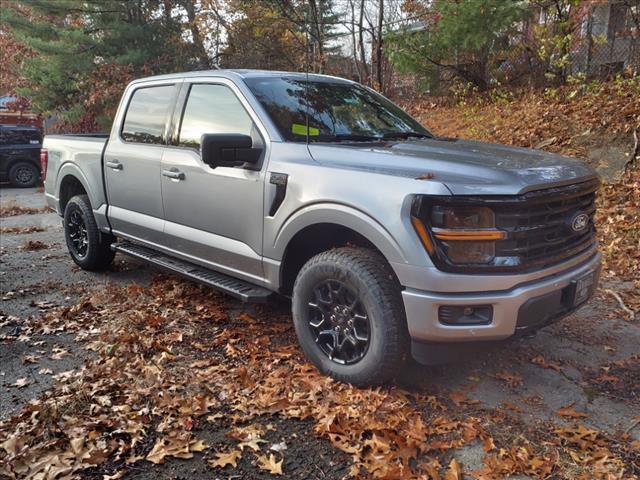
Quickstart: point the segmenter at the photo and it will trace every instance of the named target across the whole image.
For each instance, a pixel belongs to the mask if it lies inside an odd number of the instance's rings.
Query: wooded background
[[[508,88],[557,86],[564,83],[638,75],[640,63],[640,0],[92,0],[3,0],[0,27],[0,94],[10,98],[9,108],[55,117],[58,129],[69,131],[107,130],[125,84],[136,77],[180,71],[220,68],[249,68],[326,73],[358,80],[396,99],[413,95],[448,95]]]

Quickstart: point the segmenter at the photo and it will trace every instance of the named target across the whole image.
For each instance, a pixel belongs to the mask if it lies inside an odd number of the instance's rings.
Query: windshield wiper
[[[323,141],[379,141],[383,140],[383,137],[377,136],[358,134],[337,134],[333,135],[325,134],[326,135],[312,136],[311,135],[310,140]]]
[[[351,134],[323,134],[316,136],[310,136],[310,140],[325,142],[330,142],[334,141],[338,142],[343,141],[378,142],[386,140],[395,139],[422,138],[433,138],[432,136],[424,133],[409,131],[411,132],[386,132],[381,135]]]
[[[434,138],[431,135],[419,132],[409,131],[411,132],[387,132],[383,134],[381,138],[386,139],[397,139],[420,138]]]

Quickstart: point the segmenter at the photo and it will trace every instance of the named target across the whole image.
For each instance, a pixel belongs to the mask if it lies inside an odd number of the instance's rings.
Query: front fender
[[[317,224],[328,223],[342,226],[351,229],[369,240],[385,257],[389,262],[398,263],[406,263],[406,256],[401,247],[389,231],[373,218],[365,213],[350,206],[330,203],[319,203],[306,206],[293,213],[282,225],[276,234],[272,242],[265,242],[265,257],[281,260],[289,243],[296,234],[305,228]]]

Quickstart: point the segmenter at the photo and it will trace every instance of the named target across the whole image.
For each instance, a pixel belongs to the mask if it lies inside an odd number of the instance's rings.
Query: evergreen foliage
[[[401,71],[420,74],[426,78],[443,67],[483,90],[488,87],[487,73],[489,66],[499,60],[500,54],[508,46],[507,37],[516,24],[524,19],[528,12],[526,3],[519,0],[471,0],[465,1],[435,0],[425,16],[428,20],[388,34],[389,58]]]

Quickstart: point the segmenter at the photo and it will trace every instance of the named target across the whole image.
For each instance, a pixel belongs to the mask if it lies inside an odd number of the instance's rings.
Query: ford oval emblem
[[[576,232],[580,232],[584,230],[587,226],[589,222],[589,216],[584,213],[579,213],[571,220],[571,226],[572,230]]]

